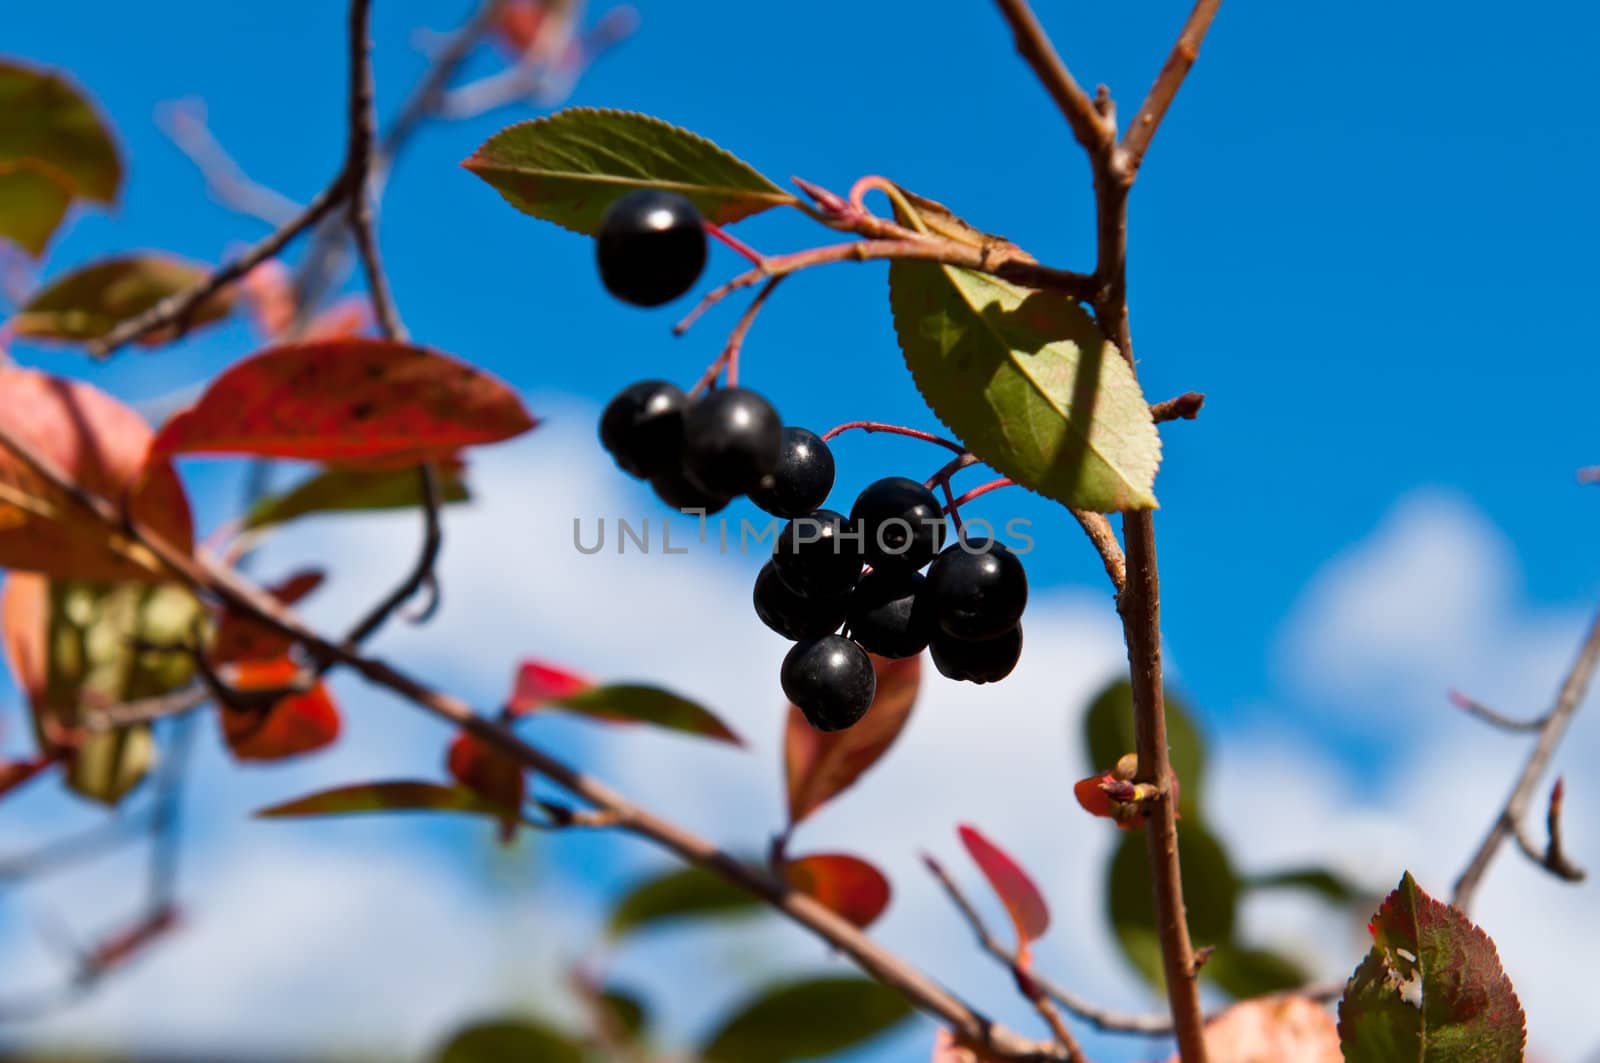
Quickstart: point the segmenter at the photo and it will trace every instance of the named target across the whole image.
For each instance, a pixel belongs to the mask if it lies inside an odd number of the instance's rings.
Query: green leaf
[[[1297,962],[1269,950],[1220,945],[1205,962],[1201,972],[1236,1000],[1245,1000],[1298,988],[1307,984],[1309,975]]]
[[[246,530],[281,524],[307,515],[334,512],[389,510],[421,506],[421,491],[418,474],[411,468],[376,470],[331,468],[310,476],[283,494],[262,499],[249,513],[244,524]],[[436,465],[441,502],[451,504],[470,501],[470,494],[463,477],[463,465]]]
[[[1372,920],[1375,943],[1348,983],[1339,1007],[1339,1034],[1346,1063],[1396,1063],[1407,1060],[1448,1060],[1452,1063],[1506,1063],[1523,1059],[1526,1018],[1489,937],[1456,909],[1426,895],[1407,872]]]
[[[899,260],[889,267],[890,301],[900,346],[918,388],[931,409],[980,459],[1014,481],[1072,507],[1105,512],[1156,507],[1153,484],[1161,453],[1160,439],[1134,373],[1081,307],[1062,294],[1024,289],[1000,279],[933,263]]]
[[[859,978],[839,977],[794,982],[770,988],[743,1004],[706,1043],[700,1054],[704,1063],[778,1063],[822,1057],[856,1046],[889,1030],[913,1015],[911,1007],[899,993],[874,981]]]
[[[485,799],[469,788],[418,781],[386,781],[351,785],[330,789],[258,810],[254,815],[258,818],[294,818],[411,811],[428,811],[473,814],[502,819],[509,814],[515,819],[518,812]]]
[[[659,688],[644,685],[616,684],[593,687],[562,697],[549,699],[545,704],[597,720],[622,723],[641,723],[727,742],[734,745],[742,745],[742,740],[719,719],[701,705]]]
[[[61,75],[6,61],[0,61],[0,164],[30,159],[48,169],[74,196],[110,205],[116,200],[122,177],[121,162],[107,127],[87,98]]]
[[[1179,826],[1183,890],[1191,936],[1196,946],[1227,945],[1233,941],[1239,884],[1226,852],[1220,842],[1197,820],[1186,819]],[[1109,865],[1107,889],[1108,915],[1121,948],[1133,967],[1156,986],[1162,983],[1161,951],[1152,906],[1153,887],[1150,875],[1145,834],[1141,831],[1122,832],[1121,842]],[[1202,977],[1210,972],[1209,964],[1201,968]]]
[[[1121,756],[1135,751],[1134,718],[1131,684],[1125,679],[1111,682],[1095,698],[1084,716],[1084,734],[1089,759],[1088,770],[1095,774],[1113,768]],[[1170,763],[1178,777],[1180,789],[1179,812],[1187,820],[1197,819],[1200,813],[1205,763],[1205,745],[1185,702],[1168,690],[1165,696],[1167,731]]]
[[[34,257],[40,256],[63,219],[71,201],[71,189],[55,177],[53,172],[31,160],[0,161],[0,236],[13,242]]]
[[[645,928],[682,919],[751,914],[762,909],[761,903],[751,894],[702,869],[690,867],[648,879],[632,887],[615,906],[608,924],[608,933],[615,939]]]
[[[1347,904],[1361,896],[1361,891],[1346,879],[1325,868],[1308,867],[1247,876],[1242,883],[1244,888],[1254,891],[1279,890],[1302,890],[1318,894],[1328,901],[1337,904]]]
[[[517,209],[585,235],[593,235],[607,206],[615,199],[638,188],[669,189],[688,197],[713,224],[726,225],[775,206],[795,203],[795,197],[710,141],[658,119],[633,112],[587,108],[574,108],[503,129],[462,164],[494,187]]]
[[[596,1004],[603,1009],[609,1021],[618,1033],[631,1042],[641,1040],[649,1025],[649,1011],[643,1001],[636,994],[615,988],[607,988],[596,996]]]
[[[123,321],[149,309],[164,298],[188,288],[209,275],[207,267],[162,254],[150,253],[105,258],[60,276],[32,296],[12,321],[17,335],[29,338],[80,341],[102,337]],[[190,324],[197,325],[221,319],[231,311],[232,295],[220,292],[197,308]]]
[[[584,1050],[579,1043],[553,1028],[525,1019],[508,1019],[474,1024],[457,1032],[433,1059],[435,1063],[582,1063],[585,1058]]]

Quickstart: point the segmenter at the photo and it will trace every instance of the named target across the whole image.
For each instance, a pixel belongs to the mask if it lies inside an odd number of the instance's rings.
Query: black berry
[[[773,560],[775,571],[792,591],[810,597],[833,597],[850,593],[860,575],[862,564],[858,540],[848,533],[843,517],[835,511],[823,509],[790,521],[779,533],[774,547]]]
[[[926,598],[920,594],[926,579],[916,571],[875,568],[861,579],[850,596],[846,616],[850,636],[869,652],[885,658],[904,658],[920,653],[928,644],[933,625],[926,606]]]
[[[766,512],[775,516],[791,519],[813,511],[825,502],[834,482],[835,464],[829,447],[819,436],[807,429],[792,426],[784,428],[777,468],[749,493],[751,501]]]
[[[773,562],[769,561],[764,565],[755,582],[753,596],[755,611],[765,625],[782,636],[795,641],[815,639],[836,631],[844,620],[847,600],[844,596],[813,598],[798,594],[785,585],[778,575]]]
[[[1027,581],[1022,562],[1004,546],[989,539],[976,538],[963,543],[959,542],[942,552],[929,570],[926,588],[933,616],[939,628],[952,637],[971,641],[998,637],[1016,625],[1023,612],[1027,598]]]
[[[980,641],[968,641],[954,638],[942,631],[935,631],[930,641],[931,656],[938,671],[950,679],[983,684],[1002,680],[1012,672],[1020,657],[1023,639],[1021,624],[998,636]]]
[[[600,276],[607,290],[625,302],[644,307],[658,306],[679,297],[692,287],[705,265],[707,249],[701,214],[689,200],[673,192],[643,189],[621,196],[606,209],[597,232],[596,249]]]
[[[819,639],[799,643],[785,656],[780,675],[783,692],[802,712],[811,726],[820,731],[829,732],[845,729],[857,722],[871,705],[876,689],[875,672],[867,653],[853,642],[836,635],[828,635]]]
[[[862,491],[851,510],[851,523],[863,533],[863,549],[868,563],[876,568],[891,567],[915,570],[923,567],[936,556],[943,545],[945,536],[945,517],[933,492],[919,482],[903,477],[889,477],[875,482]]]
[[[647,380],[630,385],[613,399],[602,414],[599,431],[602,444],[620,468],[637,478],[647,479],[679,466],[684,436],[684,412],[687,402],[683,392],[673,383],[657,380]]]
[[[673,509],[703,511],[703,516],[721,511],[731,501],[731,497],[708,492],[698,484],[688,479],[680,468],[673,468],[651,479],[650,484],[658,498]]]
[[[735,387],[715,389],[691,404],[685,416],[683,468],[686,475],[710,494],[730,497],[748,493],[777,468],[782,442],[782,423],[775,409],[759,393]]]

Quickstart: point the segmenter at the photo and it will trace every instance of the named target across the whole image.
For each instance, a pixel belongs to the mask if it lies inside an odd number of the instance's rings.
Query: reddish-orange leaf
[[[1149,816],[1145,805],[1141,804],[1141,791],[1154,792],[1154,786],[1140,787],[1113,770],[1080,780],[1074,784],[1074,793],[1080,805],[1092,815],[1112,819],[1119,828],[1125,830],[1144,826],[1148,821]],[[1177,774],[1169,767],[1169,799],[1176,808],[1181,798],[1181,790]]]
[[[15,687],[27,696],[30,703],[38,701],[47,685],[49,672],[48,613],[50,606],[50,586],[47,578],[32,573],[11,573],[6,578],[0,597],[0,640],[3,644],[6,663]]]
[[[450,746],[447,757],[447,768],[452,777],[488,801],[507,810],[508,814],[501,820],[500,837],[503,842],[511,841],[519,824],[519,816],[525,796],[526,782],[522,766],[504,752],[488,745],[469,733],[461,732]]]
[[[783,868],[785,878],[793,888],[809,895],[858,927],[864,929],[871,925],[884,911],[890,901],[891,887],[885,876],[870,863],[846,854],[818,854],[786,862]]]
[[[506,703],[507,710],[514,715],[523,715],[550,701],[574,695],[595,687],[593,681],[579,674],[545,662],[529,659],[519,665],[512,692]]]
[[[1018,936],[1017,954],[1019,962],[1026,963],[1028,944],[1042,936],[1048,928],[1050,919],[1048,907],[1041,893],[1026,872],[1007,854],[976,829],[968,825],[961,825],[958,830],[962,842],[1004,904],[1016,928]]]
[[[303,338],[306,342],[331,340],[357,336],[368,329],[372,323],[371,303],[365,296],[350,296],[336,302],[315,316],[308,324]]]
[[[242,454],[387,466],[453,460],[461,447],[500,441],[526,432],[536,424],[515,393],[501,381],[459,360],[425,348],[382,340],[349,338],[271,347],[236,364],[216,379],[194,406],[175,415],[160,431],[150,451],[156,458],[181,453]]]
[[[1081,806],[1092,815],[1100,817],[1114,818],[1115,813],[1114,807],[1108,795],[1103,788],[1103,783],[1110,777],[1108,773],[1085,778],[1074,784],[1074,793]],[[1119,826],[1125,827],[1129,824],[1119,823]]]
[[[789,819],[795,825],[853,783],[888,750],[904,726],[915,701],[920,681],[920,657],[891,660],[873,657],[878,686],[873,703],[862,720],[847,730],[823,734],[809,726],[797,706],[789,706],[785,744],[785,758]]]
[[[1324,1004],[1304,996],[1286,995],[1259,998],[1234,1005],[1206,1023],[1203,1031],[1208,1057],[1219,1060],[1282,1060],[1297,1063],[1340,1063],[1344,1060],[1336,1022]],[[1168,1063],[1179,1063],[1179,1055],[1173,1055]]]
[[[137,522],[183,552],[192,548],[191,516],[183,488],[170,464],[161,460],[146,466],[145,457],[151,438],[150,429],[136,412],[92,386],[27,369],[0,369],[0,424],[81,487],[128,509]],[[158,580],[165,572],[147,549],[101,522],[7,449],[0,446],[0,567],[83,580],[109,581]]]
[[[341,724],[339,712],[324,684],[319,682],[307,692],[287,695],[265,710],[253,711],[224,708],[221,713],[224,736],[235,757],[242,760],[276,760],[311,752],[331,744],[339,736]],[[233,665],[229,679],[241,691],[261,691],[292,684],[300,673],[299,665],[286,658],[273,661],[246,661]]]
[[[280,659],[290,651],[293,640],[258,620],[234,610],[225,610],[222,616],[210,652],[211,659],[218,664],[254,660]],[[307,569],[296,573],[277,585],[267,589],[269,594],[286,606],[295,604],[320,586],[326,573],[319,569]]]

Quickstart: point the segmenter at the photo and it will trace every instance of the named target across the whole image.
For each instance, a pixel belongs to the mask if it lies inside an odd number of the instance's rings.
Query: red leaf
[[[887,878],[870,863],[846,854],[818,854],[786,862],[783,868],[784,877],[793,888],[809,895],[859,928],[864,929],[871,925],[887,907],[892,892]]]
[[[1115,814],[1114,807],[1109,797],[1102,787],[1110,774],[1106,773],[1085,778],[1074,784],[1074,794],[1081,806],[1092,815],[1101,817],[1114,818]],[[1119,826],[1125,827],[1128,825],[1120,822]]]
[[[527,52],[538,38],[545,14],[544,5],[536,0],[508,0],[501,7],[494,26],[497,40],[513,58],[519,58]]]
[[[1017,954],[1019,963],[1026,964],[1028,943],[1042,936],[1048,928],[1050,919],[1048,907],[1037,887],[1023,869],[1006,853],[970,825],[962,825],[957,829],[962,842],[1004,904],[1016,928],[1018,936]]]
[[[287,695],[265,710],[253,711],[224,708],[221,713],[224,736],[235,757],[241,760],[276,760],[308,753],[329,745],[339,736],[341,725],[340,715],[324,684],[319,682],[307,692]],[[300,674],[299,666],[287,658],[272,661],[251,661],[234,664],[230,680],[241,691],[261,691],[291,684]]]
[[[6,795],[41,774],[55,764],[59,758],[54,755],[40,755],[29,759],[19,760],[0,763],[0,796]]]
[[[159,432],[150,450],[153,458],[182,453],[241,454],[340,462],[393,465],[452,460],[461,447],[505,440],[536,426],[515,393],[502,382],[458,360],[424,348],[377,339],[342,339],[271,347],[236,364],[216,379],[194,406],[175,415]]]
[[[48,612],[50,608],[50,583],[45,577],[24,573],[14,573],[7,577],[0,595],[0,633],[7,665],[15,687],[26,695],[30,703],[38,701],[47,685],[49,672]]]
[[[211,659],[218,664],[254,660],[266,660],[284,657],[292,646],[293,640],[251,616],[232,610],[224,611],[212,644]],[[296,573],[276,586],[267,589],[269,594],[286,606],[295,604],[320,586],[326,574],[320,569],[307,569]]]
[[[798,708],[790,705],[785,740],[785,758],[789,819],[795,825],[853,783],[888,750],[904,726],[914,704],[920,682],[920,656],[894,660],[872,658],[877,676],[877,691],[872,705],[861,721],[845,731],[823,733],[811,728]]]
[[[521,764],[502,751],[488,745],[469,733],[461,732],[450,746],[447,757],[447,768],[452,777],[488,801],[507,810],[508,814],[501,821],[500,836],[502,843],[511,841],[519,824],[519,814],[524,802],[526,783],[524,771]]]
[[[1281,1060],[1299,1063],[1340,1063],[1344,1060],[1334,1019],[1323,1004],[1304,996],[1286,995],[1247,1001],[1228,1008],[1204,1026],[1204,1039],[1209,1057],[1218,1060]],[[1179,1063],[1179,1056],[1174,1055],[1167,1063]]]
[[[1074,793],[1080,805],[1092,815],[1112,819],[1119,828],[1125,830],[1144,826],[1149,820],[1147,806],[1139,803],[1141,791],[1128,777],[1119,776],[1114,770],[1080,780],[1074,784]],[[1176,772],[1169,767],[1169,799],[1176,807],[1181,799],[1181,790]],[[1155,788],[1150,786],[1147,791],[1153,793]]]
[[[576,673],[545,662],[529,659],[519,665],[512,692],[506,703],[507,712],[517,716],[530,712],[547,702],[577,694],[596,686],[592,681]]]
[[[369,299],[363,296],[350,296],[336,302],[321,312],[308,323],[302,342],[323,341],[355,337],[368,329],[373,322]]]
[[[26,369],[0,369],[0,423],[78,485],[119,505],[125,502],[136,521],[183,552],[192,549],[192,529],[188,504],[181,484],[169,463],[158,461],[146,467],[145,456],[152,434],[136,412],[90,385]],[[166,572],[145,549],[105,525],[40,476],[9,450],[0,446],[0,567],[83,580],[109,581],[150,581],[162,578]]]

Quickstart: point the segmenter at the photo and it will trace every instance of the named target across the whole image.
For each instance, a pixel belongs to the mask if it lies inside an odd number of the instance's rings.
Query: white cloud
[[[413,1053],[456,1020],[497,1006],[544,997],[560,964],[584,947],[598,902],[589,881],[558,881],[507,897],[485,890],[473,847],[373,821],[274,835],[238,819],[268,798],[351,778],[436,772],[444,732],[390,698],[343,683],[352,737],[345,751],[288,771],[238,776],[219,758],[202,759],[201,846],[191,860],[195,920],[185,933],[107,989],[102,998],[50,1026],[51,1036],[173,1047],[249,1040],[285,1049],[347,1044]],[[473,473],[481,501],[447,513],[443,610],[427,629],[393,625],[378,645],[384,655],[491,709],[521,656],[548,657],[605,678],[650,678],[706,701],[750,741],[746,752],[669,736],[609,730],[575,740],[580,729],[536,721],[599,776],[729,847],[758,853],[782,818],[778,665],[786,644],[760,627],[747,601],[759,557],[659,553],[661,507],[607,466],[592,441],[593,410],[542,401],[555,415],[530,439],[480,455]],[[1432,493],[1405,500],[1373,535],[1330,563],[1301,601],[1281,643],[1286,698],[1437,732],[1411,765],[1389,777],[1351,770],[1305,732],[1221,734],[1210,799],[1239,862],[1250,869],[1329,861],[1381,890],[1407,866],[1442,894],[1510,779],[1523,745],[1451,714],[1440,693],[1455,684],[1514,709],[1543,701],[1574,647],[1581,616],[1522,605],[1511,550],[1467,503]],[[954,825],[970,820],[1016,854],[1051,897],[1056,923],[1037,956],[1048,972],[1113,1006],[1150,1006],[1149,994],[1127,973],[1101,920],[1101,873],[1113,833],[1078,812],[1069,785],[1084,772],[1075,713],[1126,662],[1112,609],[1100,591],[1040,593],[1029,608],[1024,662],[1008,682],[983,689],[949,683],[929,669],[913,724],[893,752],[856,787],[800,828],[796,851],[870,850],[895,882],[896,901],[875,934],[1002,1020],[1036,1029],[1002,972],[976,955],[965,928],[916,861],[925,848],[943,857],[1003,934],[1006,924],[955,840]],[[1577,1059],[1587,1045],[1585,1003],[1569,987],[1600,976],[1592,950],[1561,945],[1600,940],[1591,892],[1548,882],[1508,851],[1494,870],[1477,914],[1501,942],[1546,1060]],[[659,1000],[677,1036],[705,1027],[746,978],[837,963],[805,935],[772,921],[711,934],[669,934],[621,950],[615,969]],[[328,558],[335,581],[312,615],[332,627],[393,581],[410,561],[415,520],[390,517],[311,523],[270,547],[262,572],[285,570],[304,557]],[[1290,943],[1331,973],[1352,967],[1362,943],[1323,909],[1290,899],[1250,904],[1245,925],[1261,942]],[[596,517],[651,518],[652,554],[582,556],[571,544],[574,515],[590,537]],[[1600,852],[1593,788],[1578,785],[1569,804],[1570,847],[1577,855]],[[1150,1042],[1088,1037],[1096,1059],[1156,1057]],[[1580,719],[1562,762],[1580,764],[1600,747],[1593,719]],[[624,842],[606,868],[667,866],[640,843]],[[895,1060],[925,1053],[925,1030],[899,1043]],[[676,520],[674,543],[693,535],[693,521]],[[339,848],[331,839],[379,841]]]

